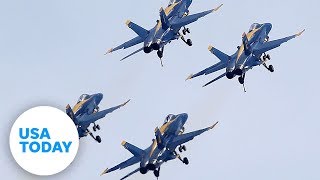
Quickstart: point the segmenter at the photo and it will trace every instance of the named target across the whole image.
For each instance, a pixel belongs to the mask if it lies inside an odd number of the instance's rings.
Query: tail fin
[[[66,113],[73,121],[75,117],[75,116],[69,104],[66,106]]]
[[[226,63],[229,61],[230,57],[231,56],[229,56],[217,49],[212,46],[209,46],[208,49],[211,53],[215,55],[217,58],[221,60],[221,62]]]
[[[142,156],[144,153],[145,152],[141,149],[127,142],[124,141],[120,144],[123,144],[121,145],[125,147],[124,148],[131,152],[134,156],[138,157],[142,157]]]
[[[245,54],[248,55],[250,54],[250,48],[251,50],[248,38],[246,33],[243,33],[242,38],[242,40],[244,48]]]
[[[158,127],[155,129],[155,134],[157,143],[159,148],[162,149],[164,147],[163,142],[163,137]]]
[[[149,32],[149,31],[134,23],[129,20],[127,20],[126,23],[127,26],[131,29],[142,38],[146,38],[148,36]]]
[[[163,8],[161,6],[160,13],[160,18],[162,25],[162,29],[167,30],[170,26],[170,24],[167,16]]]

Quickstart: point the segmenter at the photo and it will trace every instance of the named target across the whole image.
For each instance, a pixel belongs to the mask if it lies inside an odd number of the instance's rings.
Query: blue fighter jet
[[[188,118],[188,114],[184,113],[183,114],[175,115],[170,114],[166,118],[163,125],[159,128],[155,128],[155,139],[151,140],[153,141],[151,146],[144,150],[141,149],[127,142],[123,141],[122,144],[125,148],[133,154],[133,156],[127,160],[117,165],[110,169],[103,171],[101,175],[117,170],[120,170],[138,163],[140,164],[138,168],[121,179],[125,179],[135,173],[140,172],[141,174],[145,174],[149,171],[153,171],[154,175],[158,178],[160,174],[160,166],[164,163],[171,160],[178,159],[185,164],[189,164],[189,160],[185,157],[186,158],[182,158],[176,151],[177,146],[179,151],[179,152],[186,151],[186,146],[181,144],[183,144],[193,139],[197,136],[205,132],[214,128],[218,122],[211,126],[200,130],[184,134],[185,129],[184,126]]]
[[[222,5],[222,4],[218,7],[210,10],[195,14],[189,16],[189,8],[193,0],[171,0],[167,8],[166,9],[160,8],[160,18],[152,29],[148,30],[128,20],[125,24],[134,31],[138,36],[116,47],[109,50],[106,54],[122,49],[126,49],[141,43],[143,43],[143,47],[122,59],[123,60],[143,50],[145,53],[149,53],[153,51],[153,50],[157,51],[157,54],[160,59],[163,57],[164,46],[174,40],[181,38],[187,45],[192,46],[192,41],[189,39],[185,40],[184,36],[191,31],[187,28],[185,26],[198,20],[198,19],[218,10]],[[182,29],[183,27],[182,34],[180,32],[181,27]]]
[[[130,100],[122,104],[105,110],[99,111],[99,105],[103,97],[103,93],[99,93],[97,94],[90,95],[86,94],[81,95],[78,101],[72,110],[69,104],[68,104],[66,108],[66,114],[72,119],[76,126],[78,131],[79,137],[79,138],[87,136],[88,134],[99,143],[101,143],[101,138],[102,137],[98,136],[95,137],[89,129],[88,129],[91,123],[93,123],[93,131],[100,130],[100,126],[95,123],[98,120],[104,117],[109,113],[110,113],[119,108],[127,104]]]
[[[188,77],[187,80],[203,75],[207,75],[225,68],[226,72],[204,85],[206,86],[225,76],[230,80],[236,76],[240,76],[238,79],[240,84],[244,84],[245,75],[247,71],[258,65],[262,65],[267,68],[270,72],[274,72],[274,67],[271,65],[267,66],[266,62],[270,59],[270,55],[265,53],[266,52],[278,47],[282,44],[292,39],[301,35],[305,30],[297,34],[280,39],[271,41],[269,41],[269,34],[272,28],[272,24],[268,23],[261,24],[255,23],[250,27],[249,33],[243,33],[242,40],[242,45],[237,47],[238,49],[234,54],[230,56],[211,46],[208,48],[210,52],[220,59],[220,61],[212,66],[198,73],[193,75],[193,74]]]

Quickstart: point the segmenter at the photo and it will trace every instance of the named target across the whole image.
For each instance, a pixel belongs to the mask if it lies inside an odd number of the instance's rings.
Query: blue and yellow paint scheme
[[[305,30],[301,31],[301,32],[294,35],[283,38],[277,40],[269,41],[269,34],[272,28],[272,24],[268,23],[258,24],[260,23],[255,23],[251,25],[248,33],[243,33],[242,38],[242,42],[241,46],[238,46],[238,50],[234,54],[230,56],[211,46],[208,47],[209,51],[217,57],[221,61],[195,74],[191,74],[187,79],[191,79],[203,75],[207,75],[223,69],[227,71],[203,86],[206,86],[226,76],[228,79],[232,79],[236,76],[239,76],[238,81],[239,79],[240,84],[244,84],[245,75],[247,71],[253,68],[253,67],[263,65],[271,72],[275,71],[272,65],[267,66],[266,63],[270,59],[270,55],[267,55],[266,52],[278,47],[282,44],[292,39],[301,35]]]
[[[87,136],[88,134],[98,142],[99,142],[100,144],[101,140],[100,136],[98,136],[94,137],[91,131],[88,129],[91,124],[94,124],[93,129],[95,131],[100,129],[100,126],[95,124],[96,121],[104,117],[108,114],[121,107],[127,104],[130,100],[120,105],[104,110],[100,111],[98,106],[103,98],[103,94],[102,93],[98,93],[93,95],[83,94],[81,95],[76,103],[72,109],[69,103],[66,107],[66,112],[71,119],[72,119],[76,126],[78,131],[79,137],[79,138]]]
[[[109,169],[109,167],[103,171],[101,175],[117,170],[123,169],[138,163],[140,164],[139,167],[121,179],[125,179],[135,173],[140,172],[141,174],[145,174],[149,171],[153,171],[155,176],[159,178],[160,172],[160,167],[163,163],[171,160],[178,159],[187,165],[190,161],[186,158],[181,158],[180,154],[178,154],[176,150],[178,146],[179,151],[186,150],[185,146],[181,145],[193,139],[197,136],[207,131],[212,129],[216,126],[218,122],[211,126],[206,128],[188,133],[184,133],[184,126],[188,118],[188,114],[184,113],[176,115],[170,114],[165,118],[164,124],[159,128],[157,127],[155,130],[155,136],[156,138],[152,140],[152,143],[147,149],[143,150],[125,141],[121,143],[122,146],[133,154],[133,156],[127,160]]]
[[[189,16],[189,7],[191,6],[192,0],[171,0],[169,4],[165,9],[161,8],[159,14],[160,14],[160,18],[157,23],[152,29],[148,30],[130,21],[130,20],[126,21],[126,25],[135,32],[138,36],[114,48],[109,49],[106,54],[122,49],[126,49],[141,43],[143,43],[143,47],[135,51],[122,59],[123,60],[143,50],[145,53],[149,53],[155,50],[160,60],[163,56],[163,51],[166,44],[171,42],[172,40],[176,40],[180,38],[190,46],[192,45],[191,40],[185,40],[183,35],[180,32],[181,28],[184,28],[183,33],[190,32],[189,30],[190,29],[186,30],[185,26],[198,20],[198,19],[218,10],[222,5],[210,10],[195,14]]]

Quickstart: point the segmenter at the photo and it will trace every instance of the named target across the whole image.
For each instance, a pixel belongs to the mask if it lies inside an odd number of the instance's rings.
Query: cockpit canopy
[[[175,118],[176,120],[176,115],[170,114],[165,118],[164,123],[165,124],[169,122],[174,120]]]
[[[179,0],[170,0],[169,5],[167,6],[169,6],[175,3],[181,1]]]
[[[253,24],[252,24],[249,30],[249,32],[250,32],[261,27],[262,25],[263,24],[255,23]]]
[[[79,97],[78,102],[79,102],[83,101],[89,98],[90,95],[86,94],[83,94]]]

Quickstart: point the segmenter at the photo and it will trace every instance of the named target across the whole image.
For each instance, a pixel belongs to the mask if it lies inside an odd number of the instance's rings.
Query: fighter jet
[[[160,59],[163,57],[164,46],[174,40],[181,38],[187,45],[192,46],[192,41],[189,39],[185,40],[184,35],[190,33],[190,29],[185,26],[196,21],[200,18],[205,16],[213,12],[218,10],[222,5],[222,4],[218,7],[210,10],[195,14],[189,16],[189,8],[193,0],[170,0],[169,6],[165,9],[161,8],[160,11],[160,20],[157,20],[156,25],[152,29],[148,30],[134,23],[129,20],[125,24],[134,31],[138,36],[112,49],[108,50],[106,54],[116,51],[120,49],[126,49],[141,43],[143,43],[143,47],[142,47],[131,54],[127,56],[122,59],[123,60],[143,50],[145,53],[149,53],[153,51],[153,50],[157,51],[157,54]],[[182,33],[181,35],[180,31],[183,27]]]
[[[281,44],[301,35],[305,30],[297,34],[280,39],[271,41],[269,41],[269,34],[272,28],[272,24],[268,23],[261,24],[255,23],[251,25],[248,33],[243,33],[242,38],[242,45],[237,47],[238,50],[232,55],[230,56],[211,46],[208,48],[210,52],[220,59],[220,61],[212,66],[194,75],[190,75],[187,79],[191,79],[197,77],[201,75],[207,75],[225,68],[226,72],[204,85],[206,86],[225,76],[229,79],[239,76],[238,80],[240,84],[244,84],[245,76],[247,71],[258,65],[262,65],[271,72],[274,72],[274,67],[271,65],[267,66],[267,61],[270,60],[270,55],[265,53],[271,50],[280,46]]]
[[[190,164],[188,158],[182,158],[176,151],[177,146],[179,151],[179,152],[186,151],[186,146],[183,144],[193,139],[197,136],[209,130],[214,128],[218,122],[211,126],[200,130],[184,134],[185,129],[184,126],[188,118],[188,114],[184,113],[177,115],[169,114],[166,118],[163,125],[159,128],[155,128],[155,139],[152,140],[151,146],[144,150],[141,149],[127,142],[123,141],[122,146],[133,154],[133,156],[127,160],[109,169],[104,170],[101,175],[117,170],[123,169],[138,163],[140,164],[138,168],[121,179],[125,179],[130,176],[138,172],[145,174],[149,171],[153,171],[154,175],[158,178],[160,174],[160,166],[164,163],[171,160],[178,159],[186,165]]]
[[[66,114],[72,119],[76,126],[78,131],[79,137],[80,138],[87,136],[88,134],[99,143],[101,143],[101,137],[99,136],[94,136],[92,132],[88,129],[91,123],[93,123],[93,131],[100,130],[100,126],[95,123],[98,120],[104,117],[109,113],[110,113],[119,108],[127,104],[130,100],[129,100],[122,104],[105,110],[99,111],[99,105],[103,97],[103,93],[100,93],[91,95],[85,94],[81,95],[78,101],[72,110],[69,104],[66,107]]]

